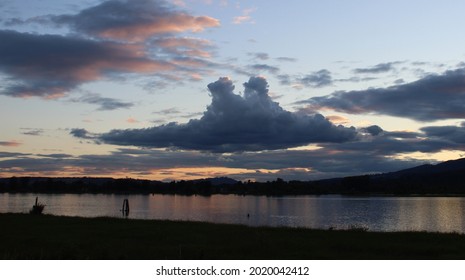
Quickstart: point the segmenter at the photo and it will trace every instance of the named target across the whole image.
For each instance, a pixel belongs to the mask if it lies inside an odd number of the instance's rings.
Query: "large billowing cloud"
[[[183,32],[188,31],[199,32],[206,28],[219,26],[219,20],[206,16],[194,16],[178,10],[173,6],[162,0],[139,0],[135,1],[125,0],[110,0],[84,10],[74,15],[53,16],[49,18],[55,23],[69,26],[80,33],[83,33],[99,37],[129,41],[142,41],[154,35]]]
[[[354,140],[357,134],[355,129],[335,125],[320,114],[311,116],[292,113],[283,109],[278,103],[272,101],[268,94],[268,85],[266,79],[259,77],[252,77],[248,82],[244,83],[245,90],[243,96],[234,93],[234,86],[231,80],[227,78],[221,78],[217,81],[208,85],[212,98],[212,102],[200,119],[193,119],[184,124],[171,123],[164,125],[143,129],[114,130],[100,135],[98,139],[105,143],[146,147],[174,147],[182,149],[205,150],[216,152],[254,151],[278,149],[298,146],[318,142],[342,142]]]
[[[317,110],[326,108],[342,112],[357,114],[364,113],[369,113],[389,115],[408,118],[421,121],[430,121],[442,119],[461,118],[465,118],[465,68],[461,68],[454,70],[450,70],[440,75],[430,75],[416,81],[410,83],[383,88],[378,88],[356,91],[344,91],[336,92],[330,95],[321,97],[314,97],[304,102],[309,104],[312,109]]]

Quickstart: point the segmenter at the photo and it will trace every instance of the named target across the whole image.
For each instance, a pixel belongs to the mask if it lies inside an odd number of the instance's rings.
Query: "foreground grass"
[[[226,225],[192,222],[182,222],[104,218],[85,218],[63,217],[44,215],[38,216],[23,214],[0,214],[0,258],[5,259],[221,259],[465,259],[465,235],[416,232],[381,233],[357,231],[333,231],[283,228],[251,227],[236,225]]]

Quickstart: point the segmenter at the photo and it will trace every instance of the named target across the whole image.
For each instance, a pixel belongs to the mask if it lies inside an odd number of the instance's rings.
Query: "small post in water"
[[[123,216],[128,216],[129,214],[129,203],[128,199],[124,199],[123,204],[122,210],[121,210],[123,214]]]

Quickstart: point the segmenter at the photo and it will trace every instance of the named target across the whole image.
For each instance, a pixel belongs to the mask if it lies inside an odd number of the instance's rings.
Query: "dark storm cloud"
[[[124,0],[112,0],[103,2],[98,5],[82,10],[78,14],[70,15],[50,16],[50,20],[56,24],[69,26],[73,29],[80,33],[85,33],[93,36],[105,38],[129,41],[142,41],[152,36],[161,34],[176,33],[187,31],[199,32],[206,28],[219,26],[219,20],[206,16],[194,16],[178,10],[173,5],[162,0],[140,0],[136,1]]]
[[[113,110],[120,109],[128,109],[134,106],[134,103],[130,102],[124,102],[115,98],[103,97],[97,94],[89,94],[79,98],[70,100],[73,102],[78,102],[91,104],[99,106],[98,110],[103,111]]]
[[[303,77],[297,79],[297,82],[302,85],[306,87],[311,87],[318,88],[332,85],[333,84],[333,80],[331,74],[331,72],[325,69],[323,69],[316,72],[314,72]]]
[[[283,109],[278,103],[272,101],[268,94],[268,85],[266,79],[259,77],[254,77],[244,84],[244,96],[234,94],[234,84],[227,78],[221,78],[217,81],[208,85],[212,98],[212,102],[200,119],[192,119],[187,123],[183,124],[171,123],[164,125],[143,129],[112,130],[99,136],[99,140],[106,143],[120,145],[129,145],[145,147],[174,147],[183,149],[204,150],[217,152],[254,151],[278,149],[318,142],[343,142],[355,139],[357,132],[354,128],[348,128],[341,126],[336,126],[320,114],[311,116],[292,113]],[[86,130],[77,130],[72,133],[76,137],[82,136],[89,137]]]
[[[440,75],[430,75],[414,82],[383,88],[371,88],[366,90],[354,91],[339,91],[327,96],[315,97],[300,103],[309,103],[312,108],[316,110],[324,108],[354,114],[371,113],[388,115],[408,118],[421,121],[431,121],[443,119],[460,118],[465,118],[465,68],[450,70]]]
[[[41,35],[11,31],[0,30],[0,69],[8,78],[6,83],[1,88],[1,94],[16,97],[24,97],[37,96],[47,98],[54,98],[62,96],[68,91],[73,89],[82,83],[96,80],[111,73],[131,72],[144,73],[167,70],[174,68],[168,62],[156,61],[143,56],[140,49],[135,46],[89,40],[75,37],[67,37],[56,35]]]
[[[376,74],[388,72],[394,70],[394,65],[401,63],[399,62],[390,62],[386,63],[381,63],[371,67],[365,68],[360,68],[354,69],[354,72],[358,74]]]

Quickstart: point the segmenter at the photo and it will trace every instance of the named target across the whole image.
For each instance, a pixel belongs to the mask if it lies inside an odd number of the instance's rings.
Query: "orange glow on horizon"
[[[129,178],[155,180],[168,182],[169,181],[190,180],[219,177],[227,177],[237,175],[242,175],[255,181],[255,174],[277,174],[282,171],[299,172],[310,172],[313,170],[309,168],[264,169],[251,169],[239,168],[217,167],[187,167],[145,170],[135,171],[137,170],[124,169],[105,172],[105,170],[97,170],[71,166],[64,166],[61,170],[42,172],[39,171],[29,172],[21,168],[10,168],[0,173],[0,177],[51,177],[94,177]]]

